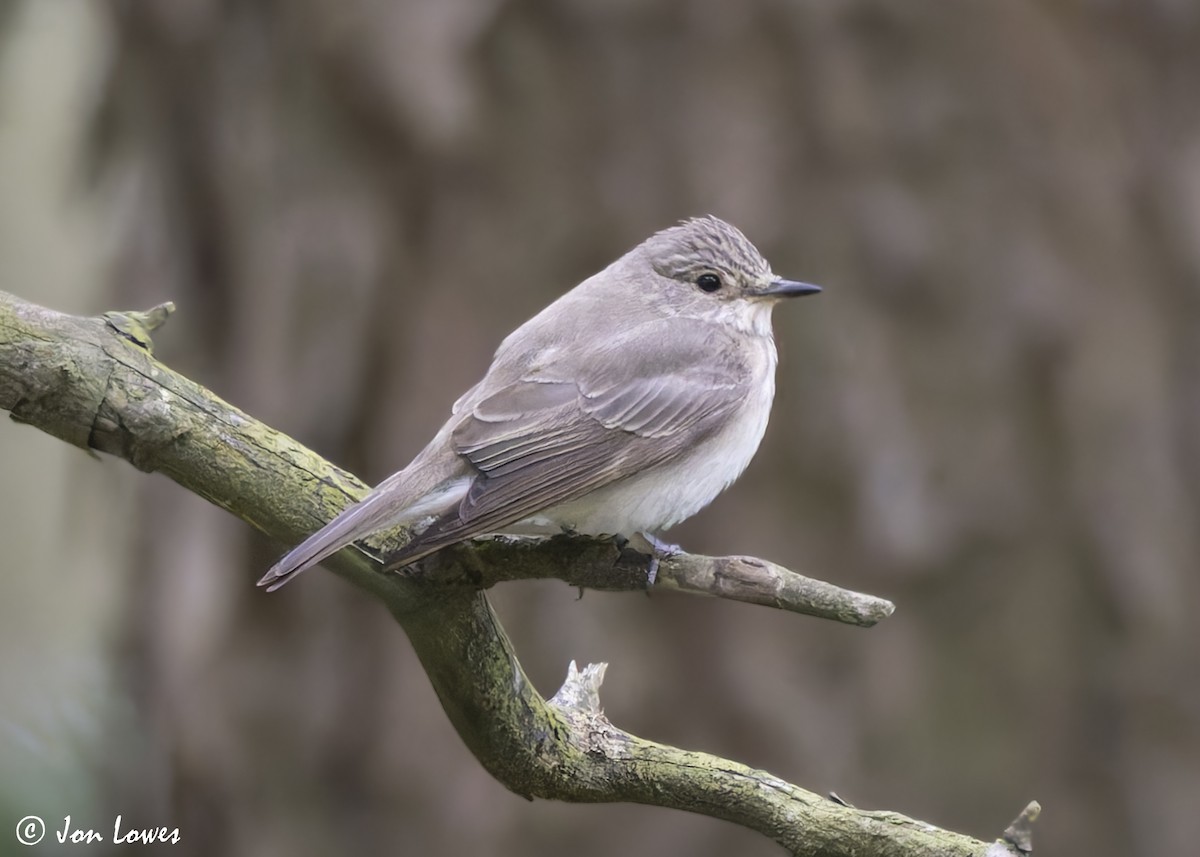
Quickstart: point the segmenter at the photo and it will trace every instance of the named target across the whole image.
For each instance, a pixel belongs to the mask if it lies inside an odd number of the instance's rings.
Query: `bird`
[[[774,395],[777,354],[771,321],[772,309],[779,300],[819,293],[819,286],[781,278],[739,229],[710,214],[663,229],[557,299],[502,341],[484,378],[454,402],[449,419],[413,460],[283,556],[257,583],[272,592],[352,543],[385,529],[404,527],[412,538],[384,560],[386,570],[399,570],[447,546],[489,534],[573,534],[645,538],[655,550],[650,583],[660,554],[675,550],[656,535],[697,513],[741,475],[757,450],[766,428]]]

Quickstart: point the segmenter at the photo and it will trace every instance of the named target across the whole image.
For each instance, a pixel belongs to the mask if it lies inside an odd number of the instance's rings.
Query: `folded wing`
[[[439,518],[389,560],[389,567],[399,567],[455,542],[490,533],[645,470],[672,461],[721,428],[750,392],[751,373],[734,340],[718,328],[698,323],[673,327],[665,320],[645,324],[611,343],[590,360],[572,361],[573,370],[566,373],[552,363],[535,365],[525,376],[482,397],[466,412],[450,437],[454,448],[479,472],[456,510]]]

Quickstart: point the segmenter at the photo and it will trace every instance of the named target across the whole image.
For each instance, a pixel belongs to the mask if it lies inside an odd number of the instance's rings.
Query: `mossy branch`
[[[990,844],[887,812],[863,811],[819,796],[767,774],[721,758],[660,745],[617,730],[600,713],[598,691],[603,666],[574,671],[553,702],[543,699],[528,681],[482,589],[502,580],[554,576],[580,586],[614,589],[644,588],[647,557],[607,540],[564,538],[546,540],[494,539],[456,546],[429,557],[411,575],[382,574],[378,558],[388,549],[388,540],[338,554],[325,565],[381,600],[405,630],[455,728],[486,769],[512,791],[526,796],[585,802],[629,801],[682,809],[732,821],[765,834],[797,855],[1018,855],[1029,849],[1028,828],[1038,809],[1031,803],[1000,840]],[[0,406],[14,417],[81,448],[111,453],[146,471],[158,471],[280,541],[290,544],[309,534],[368,489],[364,483],[153,359],[149,334],[170,315],[169,303],[145,313],[109,313],[99,319],[64,315],[0,292]],[[702,557],[683,554],[661,563],[659,584],[868,626],[892,613],[891,603],[805,577],[760,559]]]

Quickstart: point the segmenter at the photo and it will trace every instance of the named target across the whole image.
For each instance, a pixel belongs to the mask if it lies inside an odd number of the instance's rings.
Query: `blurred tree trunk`
[[[92,136],[91,158],[118,235],[111,304],[124,309],[174,299],[181,311],[157,344],[168,363],[372,481],[404,465],[482,370],[505,332],[656,228],[707,210],[737,222],[783,273],[829,285],[821,301],[780,311],[780,397],[766,445],[745,480],[676,537],[696,552],[752,552],[895,597],[901,613],[867,634],[720,604],[575,594],[555,585],[510,587],[497,596],[532,677],[548,690],[573,658],[611,661],[606,707],[634,732],[743,759],[862,806],[887,806],[967,831],[989,831],[1032,792],[1047,808],[1044,849],[1093,854],[1182,853],[1192,840],[1200,749],[1197,628],[1200,498],[1200,131],[1198,14],[1185,4],[888,3],[668,2],[159,3],[111,0],[113,51]],[[727,825],[640,808],[527,805],[492,783],[457,742],[396,626],[366,599],[320,573],[270,599],[250,585],[280,549],[166,482],[145,485],[130,524],[138,541],[119,656],[135,701],[136,736],[112,756],[113,808],[180,826],[189,853],[542,853],[775,853],[771,845]]]

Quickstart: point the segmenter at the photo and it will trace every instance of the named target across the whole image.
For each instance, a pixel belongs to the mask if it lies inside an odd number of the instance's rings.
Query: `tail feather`
[[[449,480],[414,502],[406,493],[402,471],[386,480],[361,502],[349,507],[282,557],[257,583],[272,593],[306,570],[318,564],[354,542],[389,527],[411,524],[429,516],[438,514],[459,503],[469,488],[470,478],[463,477]]]
[[[318,564],[352,543],[386,526],[390,510],[383,494],[377,493],[368,496],[361,502],[349,507],[286,554],[258,581],[257,585],[267,587],[267,592],[274,592],[304,571]]]

